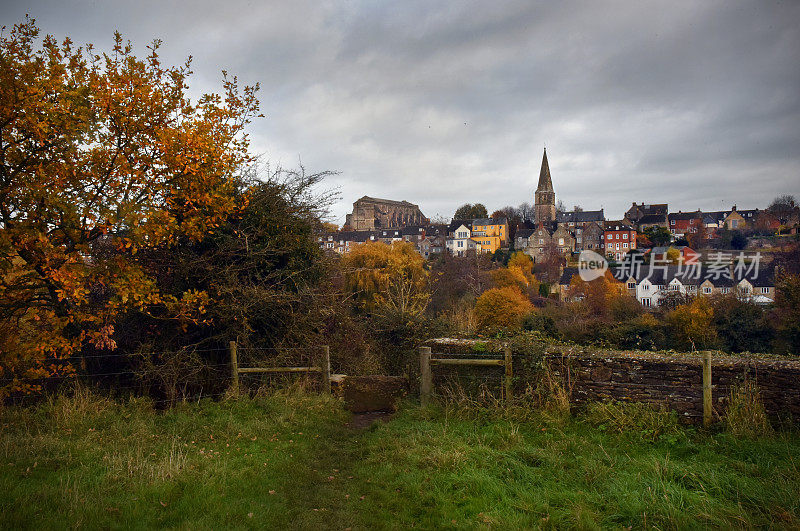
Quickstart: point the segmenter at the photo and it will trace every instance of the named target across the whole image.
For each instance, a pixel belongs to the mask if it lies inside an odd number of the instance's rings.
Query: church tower
[[[545,148],[542,162],[537,189],[535,193],[535,222],[537,226],[541,223],[547,224],[556,220],[555,194],[553,187]]]

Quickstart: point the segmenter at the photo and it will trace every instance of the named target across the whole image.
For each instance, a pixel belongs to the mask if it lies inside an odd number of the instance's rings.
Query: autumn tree
[[[797,221],[798,217],[800,217],[800,205],[793,195],[786,194],[777,197],[773,200],[767,209],[770,213],[776,216],[782,225],[790,224],[792,220]]]
[[[717,339],[717,335],[714,325],[714,313],[712,304],[707,297],[697,297],[687,304],[681,305],[666,315],[667,324],[677,348],[694,351],[715,346]]]
[[[533,309],[529,300],[518,288],[511,286],[499,288],[493,288],[485,292],[477,299],[474,311],[477,329],[484,333],[494,333],[504,329],[511,329],[520,327],[524,316]]]
[[[486,207],[481,203],[471,204],[467,203],[458,208],[454,214],[453,219],[460,219],[464,220],[469,219],[488,218],[488,213]]]
[[[794,354],[800,353],[800,275],[794,274],[783,274],[776,283],[776,295],[775,304],[772,315],[778,335],[779,347],[784,350]]]
[[[566,264],[566,258],[556,243],[552,241],[548,241],[544,246],[541,257],[537,262],[537,276],[544,282],[551,285],[556,283],[559,279],[563,268]]]
[[[503,287],[514,286],[531,296],[538,295],[540,284],[533,274],[533,261],[530,256],[520,251],[513,253],[508,262],[507,267],[503,268],[499,268],[491,271],[492,279],[496,287]]]
[[[423,314],[430,299],[428,288],[428,275],[424,267],[424,260],[410,242],[397,242],[390,245],[380,242],[368,242],[354,248],[343,258],[342,265],[346,281],[346,287],[352,292],[362,308],[370,312],[389,313],[401,316],[419,316]]]
[[[499,219],[506,218],[508,225],[508,236],[510,241],[513,242],[516,235],[516,231],[519,225],[523,223],[523,219],[518,208],[507,206],[490,214],[492,219]]]
[[[691,248],[696,250],[705,249],[708,245],[708,231],[702,223],[696,228],[696,232],[692,232],[687,235],[687,239]]]
[[[652,226],[641,231],[654,246],[664,246],[670,243],[672,239],[672,235],[669,230],[661,226]]]
[[[209,294],[191,290],[171,295],[162,294],[138,261],[141,251],[184,241],[199,241],[247,204],[247,194],[240,194],[239,170],[251,160],[244,128],[258,112],[257,87],[239,87],[236,79],[223,75],[223,94],[206,94],[193,103],[186,94],[191,62],[178,67],[163,66],[158,53],[159,41],[152,42],[148,56],[139,59],[118,33],[110,53],[97,54],[91,46],[76,48],[68,38],[59,43],[51,35],[41,39],[34,20],[25,21],[0,38],[0,320],[13,323],[18,336],[3,345],[2,361],[4,376],[13,380],[12,390],[24,390],[25,381],[69,368],[62,361],[86,343],[112,350],[115,316],[132,309],[147,311],[160,307],[163,316],[189,322],[202,321]]]
[[[535,219],[535,210],[534,206],[527,202],[523,202],[516,209],[520,217],[522,222],[529,222],[533,223]]]

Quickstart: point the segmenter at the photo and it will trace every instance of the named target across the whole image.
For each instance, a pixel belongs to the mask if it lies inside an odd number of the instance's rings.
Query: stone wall
[[[515,394],[523,393],[528,386],[537,386],[537,367],[541,367],[540,359],[561,376],[571,390],[572,401],[578,406],[589,401],[610,399],[663,405],[678,412],[683,421],[693,423],[702,421],[702,360],[699,354],[617,351],[565,346],[541,342],[533,350],[539,354],[513,353]],[[768,414],[773,417],[800,420],[800,358],[755,355],[739,356],[716,353],[712,356],[712,395],[715,414],[718,418],[725,414],[732,385],[747,378],[756,383]],[[502,357],[503,344],[496,340],[486,341],[440,338],[425,343],[433,349],[434,355],[472,357],[491,356]],[[472,367],[434,371],[434,385],[448,377],[456,376],[464,382],[476,377],[495,391],[500,389],[502,372],[493,367]]]
[[[546,362],[571,386],[573,401],[578,404],[593,400],[613,399],[623,401],[634,401],[666,406],[676,411],[687,422],[699,422],[702,418],[702,363],[699,355],[650,353],[549,351],[545,357]],[[800,419],[800,360],[772,358],[747,358],[721,354],[712,356],[712,393],[715,416],[724,416],[732,384],[748,378],[759,386],[767,413],[774,417]]]

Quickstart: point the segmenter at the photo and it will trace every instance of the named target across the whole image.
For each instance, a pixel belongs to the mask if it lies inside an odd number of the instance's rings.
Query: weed
[[[656,408],[650,405],[642,403],[628,403],[616,401],[604,401],[587,404],[586,413],[586,419],[601,431],[608,431],[618,433],[635,433],[648,442],[662,440],[675,443],[682,432],[676,414],[663,408]]]
[[[772,430],[760,395],[760,391],[756,383],[750,379],[746,379],[732,386],[730,393],[729,403],[725,418],[725,423],[729,432],[738,437],[754,438],[771,434]]]

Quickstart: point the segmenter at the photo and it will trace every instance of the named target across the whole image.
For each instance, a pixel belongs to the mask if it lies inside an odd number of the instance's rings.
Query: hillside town
[[[457,213],[448,224],[431,222],[416,204],[365,196],[357,200],[342,229],[318,233],[317,241],[321,249],[345,255],[355,246],[370,242],[411,242],[422,257],[432,259],[444,255],[462,258],[490,255],[497,260],[507,260],[512,252],[521,251],[530,256],[535,264],[556,263],[560,273],[559,281],[551,286],[551,294],[563,300],[569,300],[569,283],[577,273],[581,251],[592,251],[607,258],[615,277],[645,307],[657,306],[671,294],[677,293],[687,297],[736,292],[757,304],[770,304],[774,295],[774,268],[770,267],[770,249],[778,237],[797,234],[800,224],[800,208],[791,197],[780,198],[764,209],[741,209],[734,205],[727,211],[670,211],[668,203],[632,203],[621,219],[607,219],[603,209],[588,210],[578,207],[568,211],[557,201],[547,155],[544,149],[533,207],[524,202],[519,208],[507,207],[488,215],[483,207],[483,217],[463,217]],[[725,271],[707,275],[711,260]],[[484,205],[465,205],[458,211],[468,211]],[[744,263],[749,265],[749,276],[740,274]],[[626,271],[625,262],[636,264],[635,270]]]

